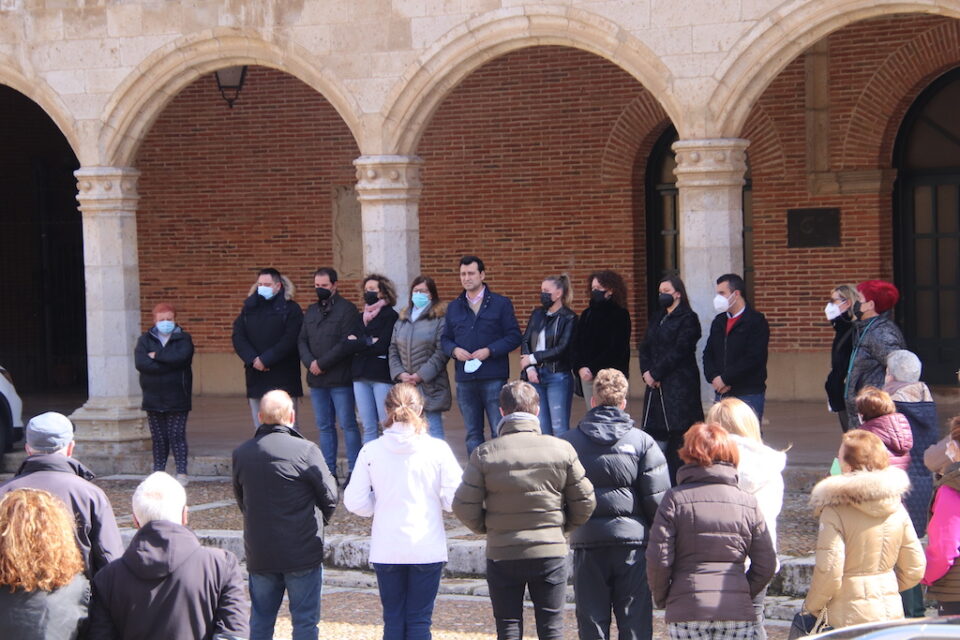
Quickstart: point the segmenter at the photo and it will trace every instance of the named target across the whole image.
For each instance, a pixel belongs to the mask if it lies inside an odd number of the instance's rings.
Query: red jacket
[[[910,452],[913,446],[913,437],[909,422],[902,413],[892,413],[871,419],[863,423],[859,428],[875,434],[882,440],[890,455],[890,464],[907,472],[910,462]]]

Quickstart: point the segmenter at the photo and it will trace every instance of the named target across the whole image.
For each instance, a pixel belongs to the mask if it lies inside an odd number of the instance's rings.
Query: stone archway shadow
[[[708,102],[712,115],[704,137],[737,137],[741,132],[753,106],[769,85],[791,61],[820,39],[847,25],[867,19],[893,14],[920,13],[960,18],[960,5],[949,6],[942,0],[836,0],[832,2],[820,2],[813,0],[789,0],[770,11],[739,40],[719,66],[715,74],[717,87]]]
[[[356,98],[341,85],[335,74],[303,48],[272,34],[268,36],[250,29],[224,29],[206,31],[176,40],[158,49],[132,70],[106,105],[102,118],[103,126],[98,143],[99,163],[105,166],[130,166],[141,142],[165,106],[183,89],[201,76],[228,66],[247,65],[273,68],[294,76],[315,90],[331,104],[343,120],[361,149],[362,111]]]
[[[400,79],[387,99],[381,115],[383,119],[383,139],[380,144],[385,153],[413,156],[433,114],[447,95],[474,71],[488,61],[515,50],[535,46],[565,46],[583,50],[604,58],[632,75],[653,95],[680,131],[683,127],[680,105],[669,92],[673,75],[651,49],[624,29],[603,18],[575,8],[545,5],[496,10],[469,20],[455,27],[425,51]]]

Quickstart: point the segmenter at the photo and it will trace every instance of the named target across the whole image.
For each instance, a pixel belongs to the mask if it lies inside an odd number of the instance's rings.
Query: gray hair
[[[909,383],[911,383],[919,381],[922,369],[922,365],[920,360],[917,355],[907,350],[894,350],[888,356],[886,365],[887,367],[887,373],[893,377],[895,381]]]
[[[164,472],[154,472],[141,483],[134,492],[132,500],[134,516],[141,527],[154,520],[163,520],[181,524],[183,520],[183,511],[186,504],[186,492],[182,485],[170,475]]]
[[[259,417],[263,424],[271,424],[288,426],[292,426],[295,420],[294,411],[294,403],[288,393],[282,390],[276,389],[265,393],[260,401],[259,410]]]

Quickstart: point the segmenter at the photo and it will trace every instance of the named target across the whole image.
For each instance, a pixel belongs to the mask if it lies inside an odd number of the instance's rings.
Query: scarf
[[[385,306],[386,302],[384,299],[380,299],[374,305],[364,305],[363,320],[365,326],[369,324],[378,314],[381,309]]]

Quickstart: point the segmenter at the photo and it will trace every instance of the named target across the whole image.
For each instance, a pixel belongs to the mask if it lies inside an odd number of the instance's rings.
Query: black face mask
[[[594,304],[602,302],[606,300],[606,291],[595,289],[591,291],[591,298],[590,300],[591,304]]]
[[[674,302],[674,298],[672,294],[662,293],[658,295],[658,303],[659,307],[665,309],[670,307]]]
[[[329,299],[332,295],[332,290],[322,287],[316,287],[316,294],[319,302],[323,302]]]
[[[862,320],[863,312],[861,308],[861,303],[859,300],[854,302],[853,308],[853,312],[857,320]]]
[[[540,296],[540,300],[541,304],[544,309],[548,309],[552,306],[554,302],[551,294],[545,292],[541,292]]]
[[[372,305],[376,303],[379,299],[379,293],[371,291],[364,291],[364,302],[368,305]]]

